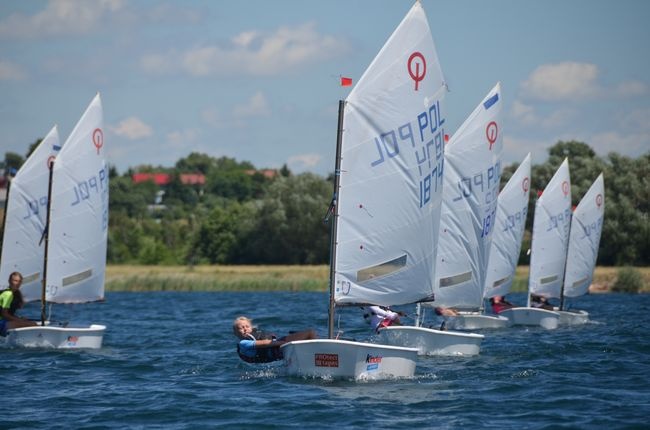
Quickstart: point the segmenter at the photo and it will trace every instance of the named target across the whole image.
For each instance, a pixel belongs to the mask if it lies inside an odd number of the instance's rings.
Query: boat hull
[[[447,328],[454,330],[470,330],[493,329],[505,328],[509,325],[509,321],[506,317],[478,314],[471,314],[462,314],[445,318]]]
[[[417,358],[417,350],[412,348],[406,348],[342,340],[324,339],[288,342],[281,347],[283,353],[286,372],[289,376],[311,377],[333,379],[374,380],[401,378],[409,378],[414,376]]]
[[[575,311],[555,311],[560,315],[559,324],[572,326],[573,325],[581,325],[586,324],[589,320],[589,316],[588,312],[580,310]]]
[[[419,355],[469,356],[479,355],[480,347],[485,335],[471,333],[464,333],[439,330],[421,327],[407,326],[392,326],[382,329],[379,333],[379,341],[385,344],[413,348],[417,348]]]
[[[11,347],[34,348],[77,349],[97,349],[101,348],[104,334],[106,326],[93,324],[88,327],[69,327],[43,326],[27,327],[8,330],[6,338],[6,344]]]
[[[528,326],[540,326],[546,329],[556,329],[559,324],[560,316],[557,312],[539,308],[525,307],[515,307],[503,311],[498,315],[508,318],[510,325],[515,326],[519,325]]]

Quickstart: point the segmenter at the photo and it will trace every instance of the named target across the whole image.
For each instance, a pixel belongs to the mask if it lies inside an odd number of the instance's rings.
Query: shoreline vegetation
[[[326,292],[328,288],[329,266],[325,265],[248,265],[244,266],[212,265],[187,266],[131,265],[108,265],[106,272],[106,291],[113,292],[202,291],[230,291],[234,292],[255,291],[263,291]],[[593,284],[590,288],[590,293],[608,293],[616,281],[620,267],[599,267],[595,269]],[[525,292],[527,286],[528,266],[518,266],[512,292]],[[643,286],[639,293],[650,293],[650,267],[636,267],[643,279]]]

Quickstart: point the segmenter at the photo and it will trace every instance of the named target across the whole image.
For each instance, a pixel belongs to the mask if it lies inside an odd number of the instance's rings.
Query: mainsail
[[[3,240],[0,269],[0,284],[5,286],[10,273],[17,271],[23,275],[23,283],[21,289],[23,300],[28,301],[41,300],[42,276],[45,245],[42,239],[46,221],[47,199],[49,175],[49,163],[58,153],[60,149],[59,136],[55,125],[43,139],[21,167],[11,182],[6,209],[5,229]]]
[[[338,197],[338,223],[336,246],[334,295],[336,303],[370,303],[382,305],[397,305],[431,299],[433,294],[433,272],[436,255],[435,238],[438,231],[442,185],[445,117],[443,103],[446,87],[427,19],[420,2],[416,2],[375,58],[347,98],[345,109]]]
[[[104,282],[107,242],[108,214],[108,169],[105,156],[106,149],[103,131],[103,112],[99,94],[97,94],[73,130],[56,159],[53,172],[46,279],[47,283],[46,298],[47,302],[64,303],[77,303],[100,300],[104,298]]]
[[[495,228],[488,262],[484,296],[488,298],[506,295],[510,290],[519,258],[528,210],[531,168],[531,155],[528,154],[499,194]]]
[[[533,225],[529,282],[529,293],[551,298],[557,298],[561,297],[561,291],[564,275],[571,218],[571,189],[568,159],[565,159],[557,170],[536,202]]]
[[[593,273],[597,258],[604,217],[604,211],[605,195],[603,174],[601,173],[583,197],[573,213],[572,217],[563,293],[564,297],[576,297],[586,294],[593,278]]]
[[[496,223],[497,199],[501,174],[502,132],[502,94],[498,82],[452,137],[445,149],[445,170],[438,250],[435,272],[436,280],[435,305],[466,310],[478,310],[482,308],[484,284],[491,242]]]

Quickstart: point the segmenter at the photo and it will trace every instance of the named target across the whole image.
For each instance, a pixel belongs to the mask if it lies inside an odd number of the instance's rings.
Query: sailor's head
[[[21,273],[19,272],[12,272],[9,277],[8,281],[9,283],[9,287],[13,290],[18,290],[20,287],[22,283],[23,277]]]
[[[252,333],[253,329],[252,325],[252,321],[248,318],[244,316],[240,316],[234,320],[233,325],[233,331],[235,335],[240,338],[244,338],[248,335]]]

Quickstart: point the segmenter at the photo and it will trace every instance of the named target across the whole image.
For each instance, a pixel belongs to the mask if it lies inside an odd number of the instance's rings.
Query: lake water
[[[3,411],[0,429],[141,428],[151,429],[254,428],[439,428],[443,429],[478,428],[648,428],[650,409],[650,295],[591,295],[576,300],[576,307],[588,311],[593,321],[583,327],[552,330],[517,328],[487,331],[480,355],[472,358],[432,357],[419,359],[414,380],[365,382],[310,380],[284,377],[279,367],[244,364],[235,353],[236,340],[232,334],[232,320],[241,314],[250,315],[260,327],[281,335],[292,329],[315,327],[321,336],[326,336],[327,294],[317,293],[160,293],[108,293],[106,302],[81,305],[55,305],[52,318],[82,323],[97,322],[108,326],[102,349],[94,351],[71,351],[0,349]],[[341,312],[345,336],[363,340],[370,334],[358,308],[347,308]],[[29,304],[22,314],[37,316],[37,304]],[[516,304],[525,302],[522,293],[509,296]]]

